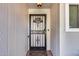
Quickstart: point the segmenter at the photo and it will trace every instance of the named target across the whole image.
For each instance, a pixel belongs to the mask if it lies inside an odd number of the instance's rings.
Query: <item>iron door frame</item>
[[[44,16],[45,18],[45,33],[46,31],[46,16],[48,15],[44,14],[29,14],[29,49],[32,50],[34,48],[31,48],[31,16]],[[46,46],[47,46],[46,41],[47,41],[46,38],[46,34],[48,33],[43,34],[45,35],[45,45],[44,49],[42,50],[46,50],[47,47]],[[37,50],[40,50],[42,49],[39,49],[37,46]]]

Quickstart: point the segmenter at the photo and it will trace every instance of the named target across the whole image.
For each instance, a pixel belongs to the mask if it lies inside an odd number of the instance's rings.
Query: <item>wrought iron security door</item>
[[[30,18],[29,24],[30,34],[29,38],[30,44],[29,42],[30,48],[30,50],[46,50],[46,14],[30,14],[29,18]]]

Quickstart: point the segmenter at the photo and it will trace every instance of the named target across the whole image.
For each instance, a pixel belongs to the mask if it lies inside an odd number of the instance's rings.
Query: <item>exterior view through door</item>
[[[30,33],[29,38],[29,44],[30,50],[46,50],[46,14],[30,14],[29,17],[29,21],[30,19],[29,24],[29,35]]]

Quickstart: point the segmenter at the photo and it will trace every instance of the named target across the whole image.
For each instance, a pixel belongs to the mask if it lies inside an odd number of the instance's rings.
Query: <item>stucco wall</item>
[[[60,42],[59,35],[60,37],[59,32],[59,26],[60,28],[59,21],[59,4],[52,4],[51,11],[51,49],[54,56],[60,55]]]
[[[73,31],[69,32],[66,32],[65,29],[65,19],[66,21],[65,14],[65,4],[60,4],[60,50],[61,54],[59,55],[68,56],[79,56],[79,46],[78,48],[79,42],[79,32],[71,32]]]
[[[27,9],[26,4],[8,4],[8,10],[9,8],[8,12],[9,14],[8,15],[9,19],[7,20],[9,20],[8,25],[9,25],[9,29],[7,30],[9,30],[8,35],[9,37],[8,42],[9,40],[8,45],[8,47],[10,50],[9,49],[10,53],[9,55],[25,55],[27,51],[27,32],[28,28],[27,23],[28,25],[28,21],[27,18],[28,20],[27,15],[27,11],[26,7]]]
[[[0,45],[0,55],[13,55],[11,56],[17,55],[15,56],[20,55],[25,55],[27,51],[27,27],[28,29],[27,24],[28,24],[27,17],[27,9],[26,4],[0,4],[0,16],[1,14],[0,19],[0,26],[1,28],[0,29],[2,29],[2,31],[0,31],[0,33],[5,33],[1,35],[3,35],[0,42],[1,42]]]
[[[0,56],[1,56],[5,55],[4,56],[8,55],[8,47],[7,49],[8,45],[8,34],[7,36],[8,32],[8,20],[7,13],[8,15],[7,10],[8,9],[7,4],[0,4]]]

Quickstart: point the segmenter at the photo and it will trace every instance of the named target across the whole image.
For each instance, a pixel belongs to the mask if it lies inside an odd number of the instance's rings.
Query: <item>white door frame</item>
[[[46,14],[47,16],[46,27],[47,25],[46,29],[47,37],[46,35],[47,39],[46,44],[47,44],[46,46],[46,50],[50,50],[50,30],[51,32],[50,27],[50,9],[48,8],[46,9],[28,9],[28,24],[29,22],[29,14]],[[29,25],[28,27],[28,36],[29,34]],[[29,49],[29,43],[28,44],[28,51]],[[28,41],[29,42],[29,38]]]

